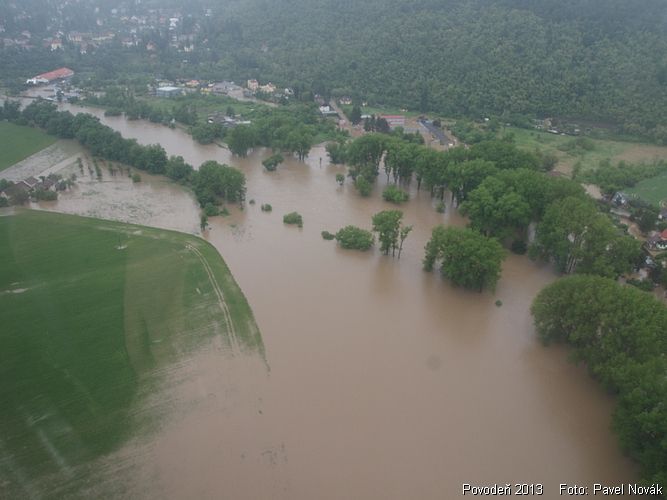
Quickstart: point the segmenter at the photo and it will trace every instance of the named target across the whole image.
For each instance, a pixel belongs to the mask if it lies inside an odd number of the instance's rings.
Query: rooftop
[[[74,71],[68,68],[64,67],[43,74],[37,75],[35,79],[55,80],[57,79],[70,77],[70,76],[74,75]]]

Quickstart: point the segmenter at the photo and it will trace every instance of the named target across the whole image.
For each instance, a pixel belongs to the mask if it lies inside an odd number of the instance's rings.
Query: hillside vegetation
[[[521,114],[580,117],[623,124],[625,132],[647,133],[660,141],[667,141],[667,120],[662,110],[667,109],[667,41],[664,2],[653,0],[629,3],[618,0],[561,1],[541,0],[468,0],[463,2],[447,0],[369,0],[365,2],[346,2],[339,0],[253,0],[219,8],[219,19],[212,17],[206,31],[211,50],[209,56],[219,67],[232,69],[237,74],[311,87],[320,92],[358,96],[373,103],[440,112],[449,115]]]

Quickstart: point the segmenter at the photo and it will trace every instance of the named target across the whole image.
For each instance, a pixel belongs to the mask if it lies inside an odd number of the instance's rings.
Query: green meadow
[[[38,129],[0,121],[0,171],[1,171],[54,143],[57,139]]]
[[[534,151],[538,149],[545,153],[554,154],[558,159],[558,169],[569,173],[575,164],[579,163],[581,172],[597,167],[602,160],[609,160],[614,163],[624,161],[631,164],[667,159],[667,147],[641,143],[615,140],[587,138],[589,148],[576,147],[577,138],[570,136],[564,136],[536,130],[531,130],[513,127],[504,127],[499,134],[511,133],[517,146],[527,150]]]
[[[633,187],[626,190],[629,194],[634,194],[643,199],[657,206],[665,206],[667,203],[667,174],[663,174],[658,176],[641,181]]]
[[[127,438],[146,431],[152,423],[152,416],[137,417],[142,395],[150,394],[165,366],[208,345],[214,336],[219,336],[231,355],[241,352],[263,355],[263,343],[246,300],[217,251],[202,239],[179,233],[61,214],[24,210],[0,217],[0,409],[0,462],[4,467],[2,488],[12,499],[33,496],[35,486],[39,495],[61,497],[77,492],[67,471],[117,449]]]

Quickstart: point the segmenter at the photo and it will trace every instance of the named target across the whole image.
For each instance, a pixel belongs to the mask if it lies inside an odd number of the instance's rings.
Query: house
[[[26,81],[26,84],[30,84],[34,85],[42,83],[50,83],[54,81],[66,79],[71,77],[75,74],[71,69],[64,67],[53,71],[38,75]]]
[[[338,116],[337,112],[334,110],[328,105],[324,105],[319,107],[319,109],[320,113],[324,116]]]
[[[48,41],[47,45],[49,46],[51,51],[54,51],[59,50],[63,48],[63,44],[61,40],[57,38],[51,39],[53,40]]]
[[[667,208],[662,208],[658,216],[658,219],[662,221],[665,220],[667,220]]]
[[[209,87],[211,92],[218,94],[226,94],[231,91],[236,89],[237,87],[233,82],[225,81],[217,82],[213,84]]]
[[[272,94],[276,92],[276,86],[270,82],[269,83],[259,86],[259,90],[264,93],[268,94]]]
[[[660,233],[655,232],[650,235],[649,236],[646,241],[646,245],[649,250],[659,251],[663,251],[667,250],[667,228]]]
[[[626,194],[622,192],[616,192],[612,197],[611,199],[611,203],[617,206],[625,206],[629,203],[630,199],[629,195]]]
[[[255,79],[251,79],[247,81],[247,87],[249,90],[254,92],[258,90],[259,86],[259,82]]]
[[[56,182],[54,179],[46,177],[43,181],[42,181],[35,185],[34,189],[38,190],[49,191],[55,191],[56,189]]]
[[[183,89],[178,87],[168,86],[165,86],[156,88],[156,97],[171,98],[178,97],[183,95]]]
[[[405,116],[401,115],[382,115],[381,118],[385,119],[389,125],[391,129],[398,127],[405,127]]]
[[[31,176],[26,179],[23,180],[16,183],[16,186],[21,189],[28,191],[30,191],[36,188],[36,187],[40,182],[39,180]]]
[[[340,105],[351,105],[352,103],[352,99],[349,97],[340,97],[339,100]]]

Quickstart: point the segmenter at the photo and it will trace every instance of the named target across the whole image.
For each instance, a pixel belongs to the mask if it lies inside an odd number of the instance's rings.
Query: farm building
[[[69,78],[74,75],[74,71],[68,68],[63,67],[53,71],[38,75],[30,79],[26,80],[26,84],[30,84],[34,85],[41,84],[47,84],[55,81]]]
[[[158,87],[156,90],[156,97],[170,98],[177,97],[183,95],[183,89],[178,87],[168,86]]]
[[[389,125],[391,129],[398,127],[405,127],[405,116],[401,115],[384,115],[380,117],[385,119]]]

